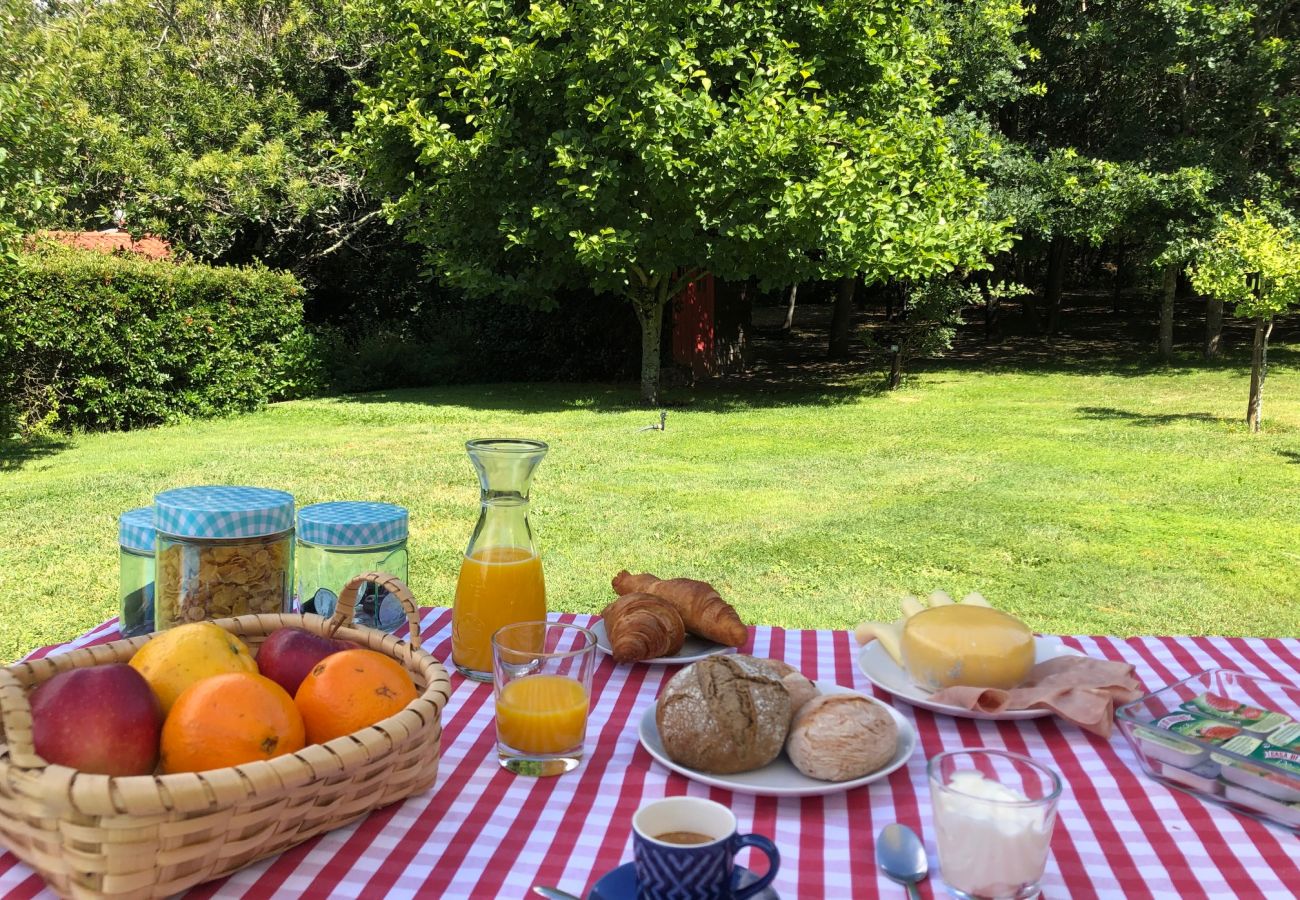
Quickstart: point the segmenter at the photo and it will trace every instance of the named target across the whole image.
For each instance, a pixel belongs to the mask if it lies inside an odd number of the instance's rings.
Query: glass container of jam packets
[[[1116,719],[1148,776],[1234,810],[1264,819],[1300,833],[1300,688],[1256,678],[1234,670],[1210,669],[1170,685],[1116,710]]]

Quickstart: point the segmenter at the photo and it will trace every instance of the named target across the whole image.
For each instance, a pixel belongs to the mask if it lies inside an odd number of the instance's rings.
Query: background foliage
[[[1250,201],[1296,211],[1300,193],[1300,19],[1291,0],[1242,0],[1200,5],[1171,0],[1043,0],[840,0],[827,4],[625,0],[527,6],[496,0],[388,0],[347,9],[337,0],[56,0],[0,0],[0,244],[40,227],[101,228],[121,209],[131,230],[161,232],[189,259],[282,267],[298,276],[335,388],[471,379],[475,372],[521,371],[524,377],[625,377],[636,364],[637,337],[603,294],[629,284],[628,261],[767,276],[772,283],[864,275],[867,285],[926,275],[917,269],[997,267],[992,280],[1028,284],[1024,321],[1053,335],[1069,325],[1060,291],[1113,285],[1131,292],[1115,331],[1150,328],[1158,270],[1187,268],[1223,213]],[[1014,246],[975,240],[968,228],[1013,220]],[[388,225],[372,185],[397,198],[414,231]],[[465,265],[427,264],[425,250],[445,243]],[[489,301],[512,297],[563,311],[545,316]],[[354,128],[360,152],[340,154]]]

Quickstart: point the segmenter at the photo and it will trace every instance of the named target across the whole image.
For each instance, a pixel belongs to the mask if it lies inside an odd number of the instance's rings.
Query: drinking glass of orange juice
[[[540,776],[563,774],[576,768],[582,760],[597,642],[592,632],[577,625],[542,621],[531,621],[505,626],[493,634],[492,645],[498,755],[501,766],[517,774]]]
[[[466,448],[480,480],[480,515],[461,564],[452,613],[452,662],[464,676],[485,682],[493,680],[491,637],[500,627],[519,622],[544,620],[546,613],[545,589],[541,562],[528,519],[530,486],[534,472],[549,449],[544,442],[519,439],[484,439],[467,441]]]

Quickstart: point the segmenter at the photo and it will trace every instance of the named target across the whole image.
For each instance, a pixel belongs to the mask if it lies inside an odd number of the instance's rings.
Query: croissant
[[[630,593],[610,603],[601,613],[614,659],[619,662],[629,662],[657,658],[677,653],[684,644],[685,631],[682,619],[674,607],[660,598],[644,593]]]
[[[724,600],[710,584],[697,580],[684,578],[661,580],[649,573],[634,575],[623,569],[612,581],[613,589],[622,596],[635,592],[650,593],[668,602],[678,611],[688,632],[728,646],[741,647],[748,639],[748,631],[733,607]]]

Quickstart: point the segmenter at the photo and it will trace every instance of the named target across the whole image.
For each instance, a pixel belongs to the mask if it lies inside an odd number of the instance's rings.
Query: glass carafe
[[[535,440],[489,439],[467,441],[466,448],[481,483],[480,514],[461,565],[452,614],[452,662],[462,674],[477,681],[492,682],[492,658],[491,637],[497,629],[517,622],[543,620],[546,613],[545,590],[541,563],[528,520],[530,483],[536,469],[548,450],[547,444]]]

